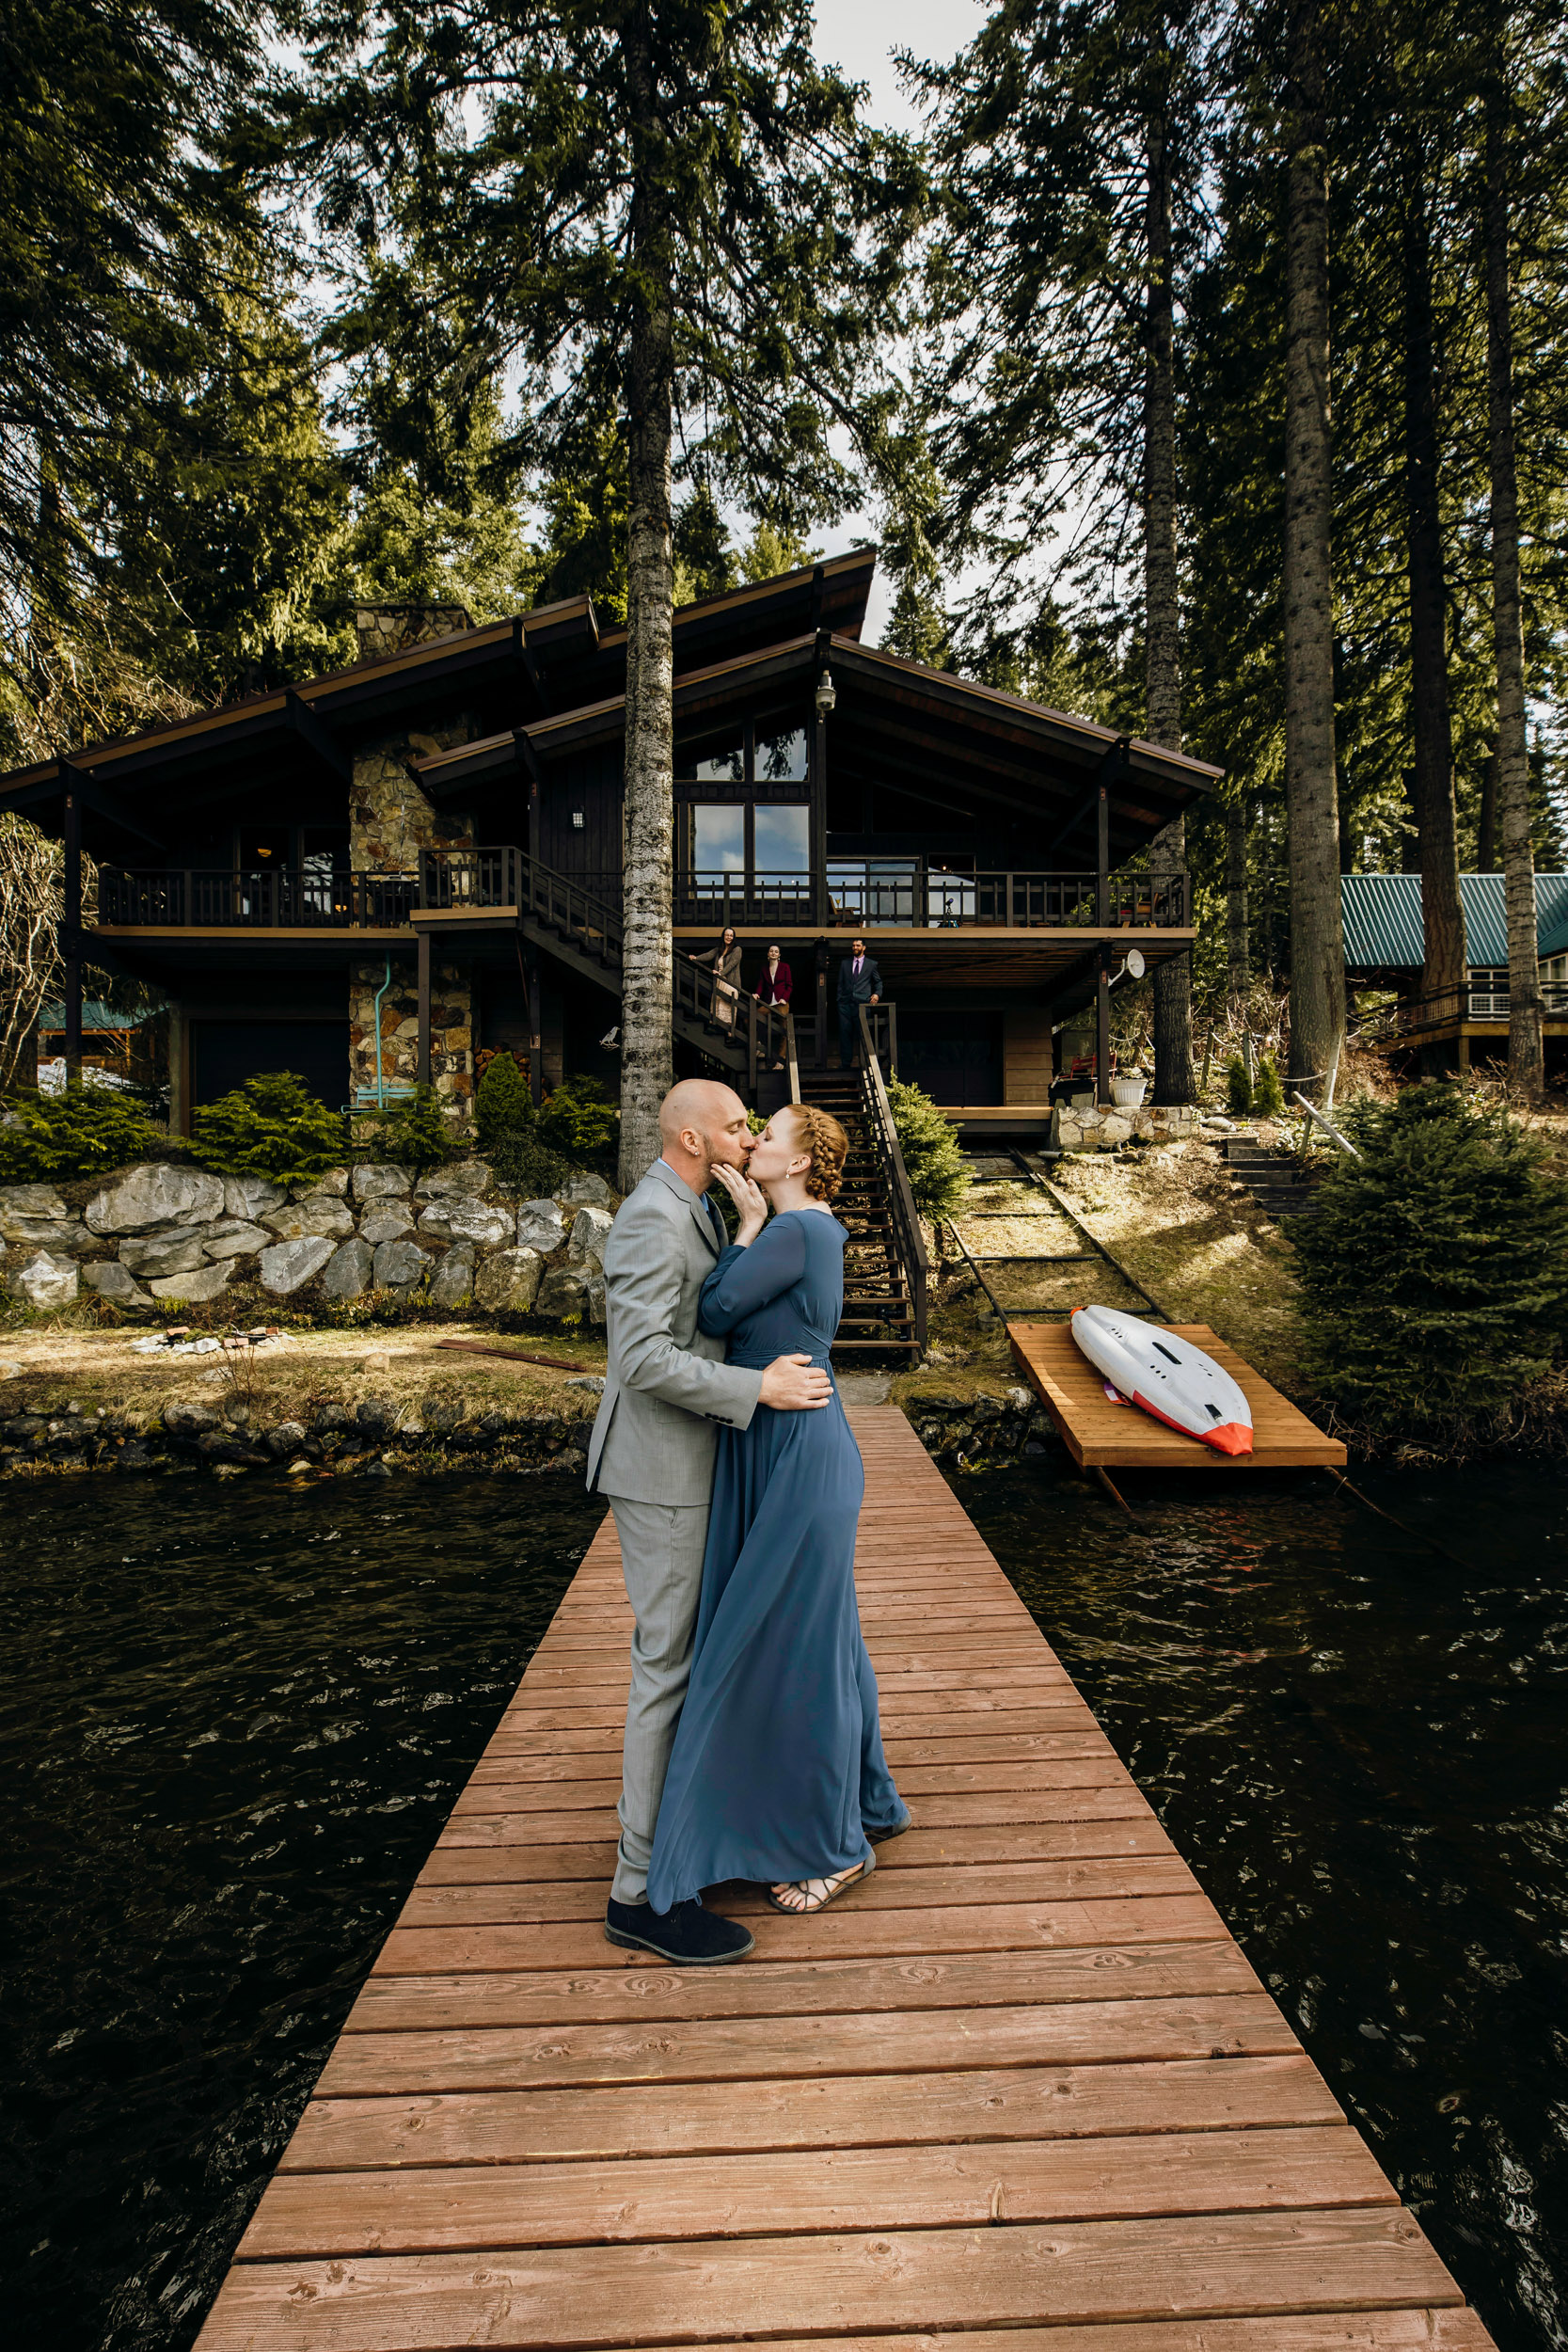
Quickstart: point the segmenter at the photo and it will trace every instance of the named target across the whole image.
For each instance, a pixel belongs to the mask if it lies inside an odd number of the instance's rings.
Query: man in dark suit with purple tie
[[[863,937],[853,938],[850,955],[840,961],[837,979],[837,1002],[842,1068],[847,1069],[855,1065],[859,1035],[859,1005],[877,1005],[883,990],[878,963],[866,954]]]

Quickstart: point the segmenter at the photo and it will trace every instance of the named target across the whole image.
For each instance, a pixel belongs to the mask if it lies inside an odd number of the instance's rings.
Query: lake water
[[[0,1695],[0,1758],[10,1834],[4,1869],[3,2276],[15,2342],[55,2352],[175,2352],[192,2343],[236,2242],[376,1951],[602,1516],[574,1481],[483,1477],[395,1484],[84,1480],[0,1488],[0,1621],[7,1675]]]
[[[568,1481],[483,1477],[421,1483],[79,1482],[0,1488],[6,1683],[0,1694],[0,1756],[12,1830],[5,1883],[4,2271],[18,2339],[57,2352],[182,2352],[365,1972],[591,1536],[599,1511]],[[1135,1520],[1050,1459],[954,1484],[1202,1881],[1506,2352],[1539,2352],[1568,2338],[1568,1486],[1556,1474],[1513,1471],[1360,1482],[1470,1564],[1456,1567],[1316,1479],[1129,1486]]]
[[[952,1481],[1184,1856],[1505,2352],[1568,2344],[1568,1480],[1554,1470],[1356,1476],[1364,1492],[1467,1564],[1462,1566],[1381,1520],[1322,1477],[1125,1481],[1134,1518],[1052,1458]]]

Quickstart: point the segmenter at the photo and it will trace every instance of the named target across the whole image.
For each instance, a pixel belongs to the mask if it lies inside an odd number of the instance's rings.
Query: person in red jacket
[[[758,1002],[786,1009],[791,1001],[793,984],[790,965],[782,959],[780,947],[775,944],[768,948],[766,962],[755,991]],[[778,1069],[784,1066],[782,1060],[773,1065]]]

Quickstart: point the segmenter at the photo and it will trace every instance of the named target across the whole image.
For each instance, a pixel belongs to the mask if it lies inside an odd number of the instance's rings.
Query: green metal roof
[[[1348,874],[1341,878],[1345,962],[1349,972],[1420,967],[1424,959],[1420,875]],[[1469,966],[1503,967],[1508,963],[1505,879],[1500,873],[1471,873],[1459,877],[1465,926],[1466,961]],[[1535,876],[1538,956],[1568,952],[1568,874],[1557,873]]]

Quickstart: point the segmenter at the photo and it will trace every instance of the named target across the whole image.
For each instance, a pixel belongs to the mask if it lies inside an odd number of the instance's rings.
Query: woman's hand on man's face
[[[740,1221],[736,1239],[738,1246],[747,1247],[765,1225],[768,1217],[768,1202],[759,1186],[740,1170],[722,1163],[714,1163],[713,1173],[722,1184],[736,1207]]]

